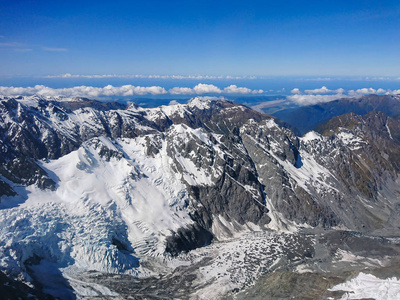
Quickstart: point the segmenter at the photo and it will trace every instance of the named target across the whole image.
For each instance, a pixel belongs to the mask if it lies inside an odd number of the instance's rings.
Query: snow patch
[[[365,146],[367,143],[360,138],[354,135],[349,131],[345,130],[342,127],[341,130],[337,135],[337,136],[345,145],[349,147],[353,150],[357,150],[362,148],[364,144]]]
[[[279,127],[274,120],[275,119],[269,119],[266,123],[267,128],[270,129],[275,128],[279,128]]]
[[[191,108],[197,108],[201,110],[205,110],[210,108],[211,101],[222,100],[224,100],[224,98],[218,97],[210,97],[204,96],[206,97],[197,97],[193,98],[188,102],[188,106]]]
[[[400,280],[395,277],[385,279],[381,279],[374,276],[375,275],[367,274],[360,272],[357,277],[350,280],[344,283],[335,286],[328,291],[345,291],[346,293],[342,296],[341,300],[350,299],[364,299],[369,298],[383,300],[400,299]]]
[[[389,127],[387,121],[385,125],[389,135],[390,139],[392,139],[393,141],[393,139],[390,128]]]
[[[322,140],[322,136],[318,133],[314,131],[309,131],[311,132],[307,132],[302,138],[300,138],[303,142],[307,142],[315,140]]]

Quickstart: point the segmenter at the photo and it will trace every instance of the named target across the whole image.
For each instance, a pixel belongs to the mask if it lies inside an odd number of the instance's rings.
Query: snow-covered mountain
[[[99,278],[105,274],[119,274],[120,278],[142,278],[149,281],[160,274],[172,274],[190,266],[199,266],[191,282],[192,296],[209,295],[211,286],[226,286],[218,295],[236,293],[273,268],[283,265],[279,255],[284,255],[292,264],[316,256],[316,244],[329,245],[309,236],[326,229],[330,232],[353,231],[365,236],[379,236],[384,239],[398,235],[399,221],[400,122],[377,111],[364,116],[352,114],[337,117],[318,129],[299,138],[277,119],[226,100],[207,98],[194,98],[188,103],[146,109],[133,105],[100,102],[79,98],[45,98],[35,97],[4,98],[0,100],[0,259],[0,269],[11,278],[19,278],[54,296],[69,298],[100,295],[116,299],[127,291],[117,284],[106,284]],[[219,263],[228,264],[242,257],[222,259],[219,245],[230,245],[226,251],[238,251],[236,244],[227,241],[242,241],[246,236],[249,244],[243,250],[263,258],[252,263],[265,266],[238,275],[233,267],[215,271]],[[262,239],[281,250],[274,251],[259,243]],[[215,257],[208,265],[201,257]],[[89,271],[102,275],[95,281]]]

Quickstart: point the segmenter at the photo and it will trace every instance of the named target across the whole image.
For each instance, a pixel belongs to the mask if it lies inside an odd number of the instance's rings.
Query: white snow
[[[346,293],[342,296],[341,300],[352,299],[361,299],[368,298],[380,300],[385,300],[400,299],[400,280],[395,277],[384,279],[377,278],[373,275],[360,272],[357,277],[350,280],[344,283],[335,286],[328,290],[333,291],[345,291]]]
[[[27,96],[20,99],[17,101],[25,105],[33,107],[38,107],[39,102],[40,98],[36,96]]]
[[[228,222],[223,216],[219,215],[213,219],[212,229],[211,229],[213,234],[218,241],[225,241],[230,240],[233,238],[238,238],[246,232],[253,231],[261,231],[260,227],[253,223],[249,222],[243,225],[240,224],[234,220]]]
[[[197,261],[201,258],[206,257],[213,258],[210,262],[200,268],[201,282],[205,282],[208,284],[200,285],[200,289],[193,295],[193,299],[218,299],[228,292],[236,288],[242,289],[246,286],[252,285],[266,270],[274,270],[282,259],[285,259],[285,247],[291,247],[295,248],[298,243],[298,238],[293,234],[269,232],[246,232],[223,242],[214,242],[210,246],[193,250],[187,255],[186,259],[193,261]],[[182,255],[175,259],[175,264],[186,256]]]
[[[160,107],[160,111],[161,109],[166,115],[170,117],[176,115],[177,115],[182,118],[186,117],[185,116],[185,114],[190,114],[190,112],[186,109],[186,105],[178,104],[172,104],[174,105],[162,106]]]
[[[388,132],[390,138],[393,140],[393,138],[389,127],[387,121],[385,125]]]
[[[172,125],[167,134],[174,142],[174,147],[176,152],[175,159],[179,164],[183,171],[183,177],[185,181],[191,185],[213,185],[213,179],[221,175],[222,169],[213,167],[211,168],[202,168],[195,165],[192,158],[198,158],[202,160],[208,159],[192,151],[190,154],[191,158],[182,156],[180,152],[176,150],[176,146],[186,143],[191,140],[196,142],[200,147],[207,147],[210,151],[214,150],[217,155],[223,155],[221,150],[218,145],[213,144],[202,128],[193,129],[183,124]]]
[[[278,232],[293,233],[297,232],[299,226],[294,222],[286,219],[283,215],[283,214],[276,210],[271,200],[268,196],[269,195],[265,195],[266,201],[265,205],[269,211],[268,216],[269,216],[271,220],[266,226],[270,229]]]
[[[301,138],[300,139],[305,142],[307,142],[315,140],[322,140],[322,138],[320,134],[314,131],[310,131],[308,132]]]
[[[346,130],[342,128],[340,128],[340,130],[337,136],[345,145],[349,147],[353,150],[357,150],[363,147],[366,143],[366,142],[359,137],[358,137],[354,135],[349,131]]]
[[[193,108],[195,107],[202,110],[208,109],[210,108],[210,104],[212,100],[221,100],[221,98],[215,97],[210,97],[204,96],[206,97],[196,97],[192,99],[188,102],[188,106],[191,108]]]
[[[275,128],[279,128],[279,127],[274,120],[275,119],[269,119],[266,123],[267,128],[270,129]]]
[[[300,155],[302,164],[300,168],[297,168],[287,161],[279,161],[284,166],[285,170],[287,170],[300,186],[306,190],[309,190],[309,187],[314,187],[318,193],[329,190],[337,190],[331,186],[327,182],[327,178],[334,178],[330,171],[323,166],[317,163],[312,155],[310,155],[306,150],[300,149]],[[277,161],[280,159],[276,157]]]
[[[85,282],[69,276],[68,275],[64,275],[64,276],[68,281],[68,282],[75,292],[77,294],[78,298],[84,299],[88,297],[110,296],[114,299],[120,299],[116,297],[119,296],[117,293],[111,291],[106,287],[95,283],[91,283]]]
[[[163,255],[165,247],[165,238],[170,234],[170,230],[176,230],[191,223],[187,210],[181,210],[188,200],[188,193],[178,177],[171,169],[171,159],[166,155],[166,144],[155,157],[145,156],[146,144],[143,138],[121,140],[112,142],[107,137],[99,137],[84,143],[81,148],[57,160],[42,163],[59,185],[56,191],[43,191],[33,186],[26,187],[14,187],[22,196],[3,198],[1,202],[16,207],[0,210],[0,268],[16,274],[24,272],[23,261],[35,254],[64,266],[64,272],[76,273],[80,270],[96,270],[106,272],[121,272],[139,275],[146,273],[138,264],[137,255]],[[114,157],[107,161],[99,156],[100,147],[105,147],[118,153],[120,147],[126,155]],[[134,253],[130,254],[119,251],[113,243],[113,238],[117,239]]]

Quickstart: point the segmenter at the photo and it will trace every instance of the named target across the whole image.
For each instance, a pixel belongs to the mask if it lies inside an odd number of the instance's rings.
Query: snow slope
[[[400,280],[395,277],[384,279],[377,278],[373,275],[360,272],[357,277],[350,280],[344,283],[335,286],[328,290],[333,291],[343,291],[347,292],[341,297],[341,300],[352,299],[372,299],[383,300],[400,299]]]
[[[34,186],[22,187],[14,186],[21,196],[5,197],[0,212],[0,268],[15,275],[22,273],[26,280],[30,279],[24,264],[31,259],[37,257],[44,263],[52,262],[63,268],[66,274],[90,270],[115,273],[145,274],[139,263],[138,255],[157,256],[165,253],[165,239],[172,231],[192,223],[188,215],[188,211],[182,208],[188,204],[188,194],[180,176],[171,170],[171,159],[166,153],[166,144],[164,140],[160,152],[151,158],[146,153],[146,142],[144,138],[114,140],[104,137],[89,139],[81,148],[57,160],[42,162],[42,166],[59,185],[55,191],[41,190]]]

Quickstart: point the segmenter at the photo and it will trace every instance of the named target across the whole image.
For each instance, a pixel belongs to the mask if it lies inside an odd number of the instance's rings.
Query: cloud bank
[[[115,87],[111,85],[108,85],[104,87],[80,86],[69,88],[63,88],[55,89],[41,85],[37,85],[33,87],[8,87],[0,86],[0,94],[7,96],[29,95],[52,96],[77,97],[91,97],[114,96],[123,96],[144,95],[148,94],[157,95],[167,94],[167,92],[164,88],[157,86],[144,87],[138,86],[126,85],[119,87]]]
[[[69,88],[52,88],[42,85],[38,85],[31,87],[14,87],[0,86],[0,95],[12,97],[21,95],[26,96],[37,95],[46,97],[51,96],[99,98],[116,97],[127,97],[147,95],[200,95],[208,94],[215,95],[240,94],[244,95],[259,94],[266,93],[260,89],[255,90],[245,87],[239,87],[236,85],[230,85],[224,88],[211,84],[200,83],[193,87],[174,87],[168,90],[160,86],[136,86],[130,85],[116,86],[108,85],[103,87],[83,86],[77,86]],[[394,90],[387,90],[380,88],[376,89],[372,88],[363,88],[355,90],[345,90],[341,88],[333,90],[329,89],[325,86],[320,87],[322,88],[301,91],[298,87],[291,90],[291,94],[285,98],[290,101],[302,106],[328,102],[347,97],[359,97],[363,95],[370,94],[393,95],[400,94],[400,89]]]
[[[145,87],[141,86],[125,85],[117,87],[110,85],[104,87],[82,86],[77,86],[70,88],[60,88],[56,89],[41,85],[37,85],[33,87],[10,87],[0,86],[0,94],[6,96],[17,96],[21,95],[26,96],[32,95],[49,96],[80,97],[112,97],[119,96],[123,97],[139,95],[162,95],[166,94],[177,95],[191,95],[214,94],[259,94],[265,92],[262,90],[254,90],[244,87],[239,87],[234,84],[222,89],[212,84],[206,84],[200,83],[192,88],[184,87],[175,87],[168,90],[159,86],[153,86]]]
[[[210,93],[217,94],[259,94],[264,93],[264,91],[260,89],[261,90],[252,90],[246,87],[239,87],[235,85],[231,85],[222,89],[221,89],[216,86],[212,84],[204,84],[200,83],[193,88],[181,87],[175,87],[169,90],[169,93],[175,95],[179,95],[200,94],[198,95]]]
[[[312,95],[308,94],[306,95],[300,94],[297,94],[286,97],[290,100],[301,106],[312,105],[319,103],[324,103],[336,100],[342,98],[346,97],[346,96],[342,94],[330,95]]]
[[[380,88],[376,89],[372,88],[363,88],[355,90],[350,90],[346,93],[345,89],[341,88],[334,90],[328,89],[325,85],[320,88],[311,90],[304,90],[304,94],[297,88],[295,88],[290,92],[294,95],[287,96],[287,99],[301,106],[312,105],[320,103],[324,103],[347,97],[360,97],[363,95],[373,94],[388,95],[393,95],[400,94],[400,89],[396,90],[387,90]]]

